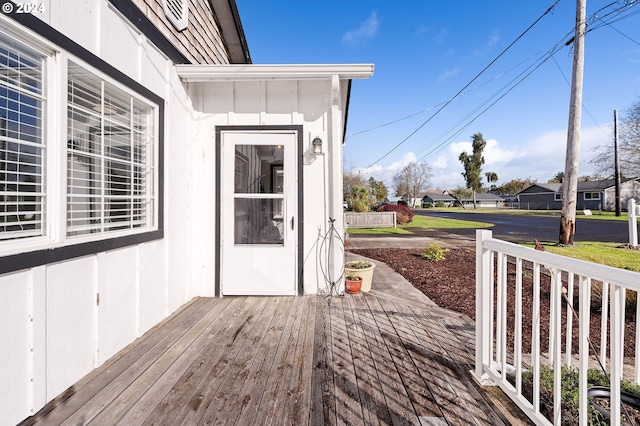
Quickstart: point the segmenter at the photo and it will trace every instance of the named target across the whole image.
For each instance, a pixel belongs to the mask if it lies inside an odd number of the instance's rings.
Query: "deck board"
[[[23,423],[41,425],[72,424],[123,424],[171,425],[175,424],[274,425],[417,425],[461,424],[498,425],[508,423],[484,391],[474,384],[469,372],[473,362],[473,323],[467,318],[412,297],[404,299],[395,288],[391,294],[382,290],[328,299],[322,296],[201,298],[195,300],[84,378],[57,400]]]

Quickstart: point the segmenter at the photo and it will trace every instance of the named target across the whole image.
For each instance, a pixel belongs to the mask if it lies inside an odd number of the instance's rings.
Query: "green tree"
[[[464,187],[459,187],[454,190],[450,191],[449,190],[449,194],[457,200],[461,207],[465,208],[465,205],[464,200],[467,199],[467,200],[472,198],[473,196],[474,191],[468,188]]]
[[[374,200],[375,201],[383,201],[387,199],[388,193],[388,189],[385,184],[381,181],[377,181],[372,177],[370,177],[368,182],[370,189],[370,193]]]
[[[350,206],[354,212],[365,212],[369,211],[369,193],[368,188],[361,186],[354,186],[351,191]]]
[[[472,147],[474,152],[470,155],[465,152],[460,153],[459,158],[465,170],[462,174],[466,181],[466,187],[475,191],[479,191],[482,187],[481,179],[480,177],[483,165],[485,161],[482,154],[485,147],[486,147],[486,143],[481,133],[476,133],[473,137]]]
[[[562,183],[564,180],[564,173],[563,171],[559,171],[554,177],[547,182],[550,183]]]
[[[528,177],[529,178],[523,179],[514,179],[505,183],[495,189],[499,194],[514,196],[526,188],[537,182],[535,181]]]
[[[485,175],[491,191],[495,191],[497,187],[494,183],[498,181],[498,177],[497,173],[493,172],[486,172]]]
[[[360,172],[348,171],[343,171],[343,200],[347,202],[349,208],[353,208],[354,197],[357,192],[353,190],[357,187],[367,188],[367,183],[362,176]]]

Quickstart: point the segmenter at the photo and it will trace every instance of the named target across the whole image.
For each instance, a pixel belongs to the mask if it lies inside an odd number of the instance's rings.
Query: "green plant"
[[[431,243],[427,248],[422,250],[421,255],[422,258],[434,261],[441,261],[446,259],[445,252],[449,250],[441,248],[439,244],[435,243]]]
[[[361,281],[362,279],[357,273],[351,272],[347,272],[345,276],[347,280],[352,281]]]
[[[360,260],[362,261],[350,261],[345,263],[345,267],[347,268],[354,269],[364,269],[368,268],[372,266],[372,263],[368,261]]]
[[[561,372],[561,397],[563,425],[578,424],[579,414],[579,373],[577,369],[563,365]],[[554,375],[553,370],[550,366],[542,364],[540,368],[540,396],[541,412],[551,420],[553,407]],[[597,386],[610,386],[607,376],[600,369],[588,369],[587,374],[588,387]],[[532,390],[533,374],[530,370],[522,374],[523,384],[523,394],[530,399]],[[626,380],[621,380],[621,392],[640,397],[640,386]],[[608,424],[599,412],[590,404],[588,409],[589,417],[589,424],[593,425]]]

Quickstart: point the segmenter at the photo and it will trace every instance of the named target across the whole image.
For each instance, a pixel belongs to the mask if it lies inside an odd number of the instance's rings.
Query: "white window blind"
[[[155,111],[153,106],[104,80],[82,67],[70,62],[68,70],[68,119],[67,166],[67,236],[73,236],[127,230],[153,226],[154,208],[156,201],[153,185],[154,179]]]
[[[43,235],[45,231],[44,220],[45,198],[43,186],[43,171],[45,151],[43,132],[43,115],[44,101],[43,80],[44,56],[7,34],[0,33],[0,240],[4,240]]]

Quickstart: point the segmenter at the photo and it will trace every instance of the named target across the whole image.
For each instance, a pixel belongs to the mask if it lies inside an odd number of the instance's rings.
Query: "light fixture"
[[[322,154],[322,141],[317,135],[313,140],[312,142],[313,154]]]

